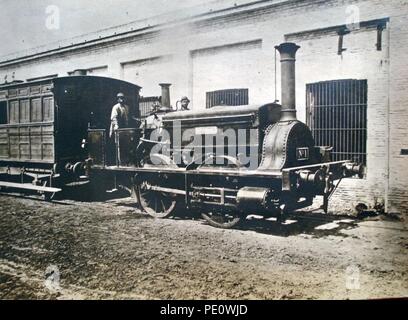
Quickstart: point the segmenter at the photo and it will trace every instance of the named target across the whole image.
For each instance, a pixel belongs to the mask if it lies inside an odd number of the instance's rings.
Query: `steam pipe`
[[[281,57],[281,100],[282,104],[281,117],[280,121],[291,121],[296,120],[296,81],[295,70],[296,52],[301,47],[293,43],[287,42],[275,47],[279,52]]]

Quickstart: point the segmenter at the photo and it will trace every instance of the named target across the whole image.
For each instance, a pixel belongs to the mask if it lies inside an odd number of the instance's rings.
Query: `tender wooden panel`
[[[13,128],[9,128],[10,153],[10,158],[15,159],[19,159],[19,128],[17,127]]]
[[[41,127],[42,131],[41,133],[42,139],[42,160],[51,161],[54,159],[54,141],[53,126],[51,125],[44,125]]]
[[[30,144],[26,143],[22,144],[19,145],[20,158],[23,159],[31,159],[30,154]]]
[[[9,149],[7,128],[0,128],[0,158],[8,158],[9,156]]]
[[[0,131],[0,158],[15,161],[28,161],[33,160],[37,161],[54,162],[54,140],[53,125],[38,124],[30,126],[1,128]]]
[[[37,94],[41,93],[41,86],[32,86],[30,89],[31,94]]]
[[[19,123],[19,102],[18,100],[16,101],[10,101],[9,106],[9,122],[10,124],[14,124]]]
[[[12,97],[16,97],[17,95],[17,89],[9,89],[8,94],[8,96],[12,98]]]
[[[54,158],[54,148],[52,143],[44,143],[42,146],[43,159],[41,160],[52,161]]]
[[[23,88],[19,88],[18,91],[18,96],[27,96],[29,93],[29,88],[27,87]]]
[[[8,158],[9,156],[8,144],[6,144],[0,143],[0,158],[5,159],[3,158]]]
[[[54,102],[53,97],[47,97],[43,98],[43,121],[51,121],[53,120],[54,112]]]
[[[29,137],[30,133],[29,131],[29,127],[20,127],[19,134],[19,158],[24,159],[30,159],[30,142]]]
[[[31,122],[41,122],[42,120],[42,102],[41,98],[36,98],[31,100]]]
[[[30,100],[26,99],[24,100],[20,100],[20,123],[29,123],[30,121]]]
[[[29,142],[30,128],[28,127],[20,127],[19,130],[19,144],[24,143],[28,144]]]
[[[42,130],[41,126],[30,127],[30,134],[31,154],[31,159],[34,160],[42,160]]]
[[[45,84],[47,85],[43,85],[42,88],[42,93],[47,93],[51,92],[51,90],[53,86],[52,84]]]

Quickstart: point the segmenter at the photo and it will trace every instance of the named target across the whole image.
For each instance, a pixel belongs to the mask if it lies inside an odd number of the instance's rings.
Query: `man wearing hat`
[[[190,102],[191,101],[187,98],[189,97],[183,96],[180,101],[181,105],[181,111],[185,111],[189,110],[188,106]]]
[[[125,103],[125,96],[122,92],[117,94],[117,99],[118,103],[112,107],[111,117],[110,136],[111,138],[113,135],[115,130],[128,127],[129,123],[129,108]]]

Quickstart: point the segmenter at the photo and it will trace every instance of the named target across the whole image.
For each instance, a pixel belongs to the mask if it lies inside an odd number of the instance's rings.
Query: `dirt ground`
[[[155,220],[138,213],[131,198],[112,199],[106,202],[81,202],[70,200],[57,201],[53,203],[11,195],[0,195],[0,299],[356,299],[398,297],[408,297],[408,228],[403,222],[379,217],[362,220],[308,213],[300,213],[283,225],[273,221],[251,218],[240,229],[224,230],[214,228],[197,218],[184,218]]]

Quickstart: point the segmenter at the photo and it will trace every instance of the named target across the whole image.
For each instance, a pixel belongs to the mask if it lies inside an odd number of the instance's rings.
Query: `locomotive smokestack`
[[[171,108],[170,97],[170,88],[171,84],[167,83],[162,83],[158,85],[160,85],[162,90],[161,102],[162,108],[170,109]]]
[[[296,120],[296,81],[295,70],[296,52],[301,47],[293,43],[286,42],[275,47],[279,52],[281,57],[281,100],[282,104],[281,117],[280,121],[289,121]]]

